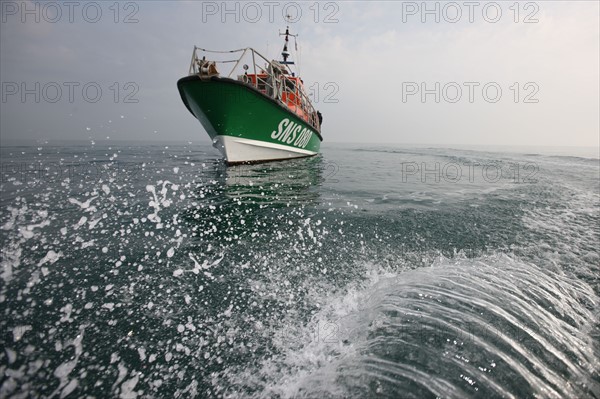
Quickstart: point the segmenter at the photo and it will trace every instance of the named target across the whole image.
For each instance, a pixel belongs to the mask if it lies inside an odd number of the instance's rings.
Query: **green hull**
[[[206,79],[193,75],[178,80],[178,87],[183,101],[188,109],[201,123],[213,141],[214,145],[223,152],[227,162],[231,163],[246,162],[257,162],[316,155],[319,151],[322,138],[315,129],[280,103],[243,83],[232,79],[214,77]]]

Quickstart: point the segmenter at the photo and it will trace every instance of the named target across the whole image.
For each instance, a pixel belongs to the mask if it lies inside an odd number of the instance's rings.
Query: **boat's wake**
[[[372,271],[364,286],[315,300],[322,303],[321,310],[305,325],[291,322],[285,331],[278,331],[274,343],[277,355],[267,358],[260,365],[242,369],[233,366],[221,375],[230,388],[226,393],[233,397],[245,397],[254,392],[257,397],[425,397],[465,397],[475,395],[485,397],[592,397],[600,391],[598,348],[594,338],[598,333],[597,317],[599,299],[590,286],[557,272],[550,272],[505,255],[498,255],[474,260],[464,259],[456,260],[442,259],[431,267],[395,274]]]

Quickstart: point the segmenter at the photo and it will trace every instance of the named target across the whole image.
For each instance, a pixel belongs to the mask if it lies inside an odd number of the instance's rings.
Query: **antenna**
[[[296,61],[296,68],[299,76],[302,76],[301,73],[302,58],[301,57],[301,46],[299,51],[297,43],[296,41],[296,55],[295,53]]]

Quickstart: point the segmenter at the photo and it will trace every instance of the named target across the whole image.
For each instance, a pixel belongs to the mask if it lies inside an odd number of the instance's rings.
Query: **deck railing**
[[[194,48],[189,70],[189,75],[197,75],[201,77],[224,76],[231,78],[236,74],[236,79],[249,86],[276,100],[320,132],[320,125],[318,116],[309,98],[304,91],[302,85],[296,85],[291,78],[292,73],[287,65],[269,60],[252,48],[247,48],[228,51],[219,51],[209,50],[194,46]],[[219,73],[219,68],[226,67],[227,63],[234,65],[225,74]],[[251,79],[248,73],[253,74],[256,79]],[[210,54],[210,59],[207,59],[207,54]],[[289,99],[294,99],[291,105]],[[243,64],[243,70],[239,69]]]

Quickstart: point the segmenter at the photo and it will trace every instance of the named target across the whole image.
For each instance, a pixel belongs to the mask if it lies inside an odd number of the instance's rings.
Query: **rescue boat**
[[[281,61],[269,60],[251,47],[229,51],[213,51],[194,46],[188,76],[181,78],[177,84],[183,102],[187,108],[200,122],[212,140],[213,146],[221,152],[227,164],[255,163],[311,156],[318,154],[322,140],[321,129],[322,115],[313,106],[305,90],[304,82],[291,68],[296,64],[289,59],[289,38],[298,36],[290,33],[288,25],[285,32],[279,34],[285,37]],[[226,75],[218,71],[229,65],[234,65]]]

